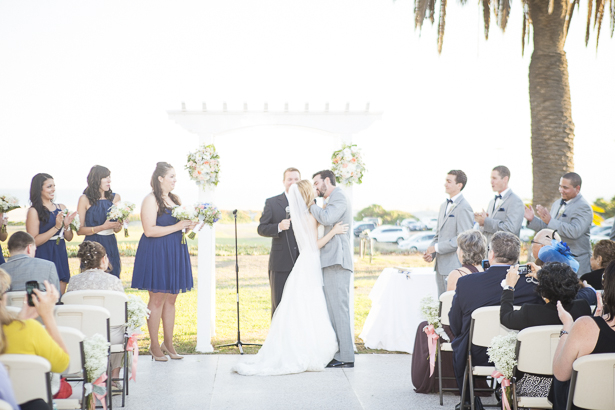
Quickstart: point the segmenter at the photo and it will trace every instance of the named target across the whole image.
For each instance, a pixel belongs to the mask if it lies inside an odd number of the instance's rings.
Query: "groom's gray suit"
[[[346,235],[342,234],[336,235],[321,249],[321,265],[323,272],[324,291],[329,315],[338,340],[339,349],[334,358],[339,361],[346,362],[354,362],[354,350],[351,329],[350,325],[351,321],[349,309],[349,291],[350,281],[353,270],[353,245],[350,238],[351,230]],[[352,226],[352,217],[347,198],[340,188],[335,188],[328,197],[328,203],[325,210],[316,205],[310,206],[310,211],[317,221],[325,227],[325,235],[330,232],[334,225],[339,222]]]

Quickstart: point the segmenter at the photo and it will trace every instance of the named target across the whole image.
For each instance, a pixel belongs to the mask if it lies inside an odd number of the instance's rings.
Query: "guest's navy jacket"
[[[501,281],[506,277],[508,265],[496,266],[489,267],[486,271],[460,277],[457,282],[456,291],[449,314],[450,328],[455,337],[452,342],[454,370],[459,389],[462,389],[463,375],[467,358],[469,332],[472,312],[480,307],[493,306],[499,306],[502,293]],[[514,298],[514,305],[522,305],[526,303],[543,304],[545,303],[535,291],[536,284],[527,282],[523,276],[518,281],[515,287]],[[472,350],[473,365],[484,366],[489,365],[486,348],[474,346]]]

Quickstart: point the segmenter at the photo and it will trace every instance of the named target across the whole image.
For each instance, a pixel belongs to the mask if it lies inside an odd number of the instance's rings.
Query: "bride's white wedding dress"
[[[316,244],[316,233],[306,205],[294,183],[289,190],[289,203],[293,227],[299,248],[300,254],[286,282],[281,302],[275,311],[266,341],[256,355],[243,356],[231,370],[243,375],[277,375],[297,373],[308,371],[322,371],[333,358],[338,349],[337,339],[328,314],[323,288],[322,270],[320,263],[320,252]]]

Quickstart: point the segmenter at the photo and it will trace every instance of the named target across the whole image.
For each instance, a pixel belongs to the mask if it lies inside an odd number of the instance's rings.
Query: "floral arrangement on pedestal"
[[[12,210],[20,208],[19,204],[19,200],[15,197],[7,195],[0,195],[0,214],[4,214]],[[7,231],[6,224],[5,226],[4,221],[0,221],[0,233],[6,233]]]
[[[350,145],[344,144],[341,149],[334,152],[332,156],[332,170],[336,177],[336,181],[341,184],[348,186],[355,184],[361,184],[366,170],[360,150],[356,144]]]
[[[87,400],[87,409],[95,409],[95,398],[104,403],[105,397],[107,393],[105,380],[108,378],[106,373],[107,367],[109,342],[107,342],[106,338],[99,334],[92,335],[94,336],[84,339],[85,368],[87,372],[87,380],[85,385]]]
[[[492,377],[499,380],[502,390],[502,408],[511,409],[512,392],[511,389],[511,380],[514,368],[517,364],[516,354],[517,332],[510,332],[506,335],[499,335],[493,338],[491,345],[487,350],[490,362],[495,364],[496,370],[492,373]]]
[[[449,343],[450,339],[444,330],[441,323],[439,315],[439,302],[435,301],[431,295],[429,295],[420,300],[421,313],[428,323],[423,329],[428,339],[428,343],[430,367],[430,376],[433,375],[435,365],[437,341],[440,337]]]
[[[189,152],[185,169],[188,170],[190,179],[194,181],[205,191],[208,186],[212,188],[218,185],[219,179],[218,175],[220,170],[219,156],[213,144],[209,145],[202,144],[196,151]]]

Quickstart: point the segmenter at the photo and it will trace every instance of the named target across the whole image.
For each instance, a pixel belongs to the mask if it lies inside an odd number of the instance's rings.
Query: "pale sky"
[[[490,169],[504,163],[512,170],[511,186],[523,199],[531,199],[530,117],[527,73],[532,50],[531,43],[521,57],[521,2],[514,2],[506,34],[492,24],[489,41],[484,40],[481,8],[470,1],[465,7],[449,1],[443,53],[438,57],[435,30],[427,21],[421,36],[413,27],[413,0],[367,0],[103,1],[3,0],[0,4],[0,114],[1,156],[0,193],[13,193],[25,200],[32,176],[40,171],[54,175],[60,201],[74,208],[91,165],[102,164],[112,170],[112,189],[138,205],[149,189],[149,180],[156,161],[168,161],[177,168],[179,180],[176,191],[186,203],[197,200],[197,188],[183,169],[187,153],[198,146],[198,138],[168,119],[166,110],[177,110],[184,101],[189,109],[199,109],[204,101],[212,109],[221,109],[224,101],[230,109],[261,108],[266,101],[270,110],[281,110],[285,102],[297,110],[309,103],[311,109],[342,109],[348,101],[353,109],[361,109],[370,101],[372,111],[383,111],[383,119],[354,138],[363,151],[368,171],[363,184],[354,188],[354,211],[374,203],[403,211],[436,210],[445,198],[443,180],[449,169],[463,169],[470,179],[464,193],[476,210],[486,206],[492,195],[489,183]],[[215,142],[222,160],[221,182],[216,191],[216,203],[223,209],[261,209],[266,198],[282,192],[281,171],[290,166],[299,167],[305,177],[330,165],[330,155],[341,144],[337,138],[294,128],[263,127],[246,129],[218,137]],[[600,48],[596,54],[594,32],[587,49],[584,45],[584,17],[587,5],[584,1],[580,13],[576,13],[567,42],[573,118],[575,123],[575,169],[584,178],[582,193],[590,200],[615,195],[615,185],[605,177],[615,146],[612,117],[615,110],[615,41],[608,35],[608,19],[603,25]]]

